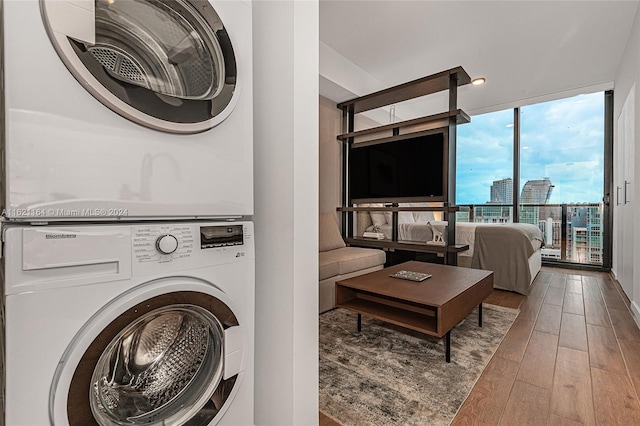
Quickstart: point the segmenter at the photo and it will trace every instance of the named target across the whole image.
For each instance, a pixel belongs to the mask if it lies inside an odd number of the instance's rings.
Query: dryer
[[[252,85],[252,15],[250,2],[235,0],[29,0],[1,2],[4,37],[4,141],[6,169],[3,217],[20,221],[90,220],[239,217],[253,214]]]
[[[254,270],[253,228],[251,223],[161,222],[160,223],[40,226],[9,225],[4,231],[5,267],[4,271],[6,351],[5,416],[7,425],[166,425],[253,424]]]

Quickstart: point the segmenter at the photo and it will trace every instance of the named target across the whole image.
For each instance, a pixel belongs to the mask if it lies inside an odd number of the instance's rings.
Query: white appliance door
[[[244,332],[230,307],[219,297],[209,292],[177,290],[147,298],[138,297],[139,302],[123,311],[119,308],[123,304],[132,305],[132,294],[126,294],[110,303],[81,330],[67,350],[55,374],[51,398],[51,413],[55,424],[116,426],[125,424],[157,426],[190,424],[195,425],[207,425],[223,415],[236,392],[242,367]],[[142,287],[150,290],[155,285],[151,281]],[[184,286],[189,287],[190,281],[185,279]]]
[[[253,168],[251,8],[241,0],[162,0],[146,1],[40,0],[3,2],[5,122],[5,163],[3,217],[23,222],[89,219],[94,221],[239,217],[253,214]]]
[[[48,34],[58,54],[71,73],[95,98],[117,113],[139,124],[163,131],[179,133],[192,133],[207,130],[230,114],[236,85],[236,61],[233,46],[223,23],[211,4],[205,0],[148,1],[144,0],[111,1],[75,0],[42,0],[43,17]]]

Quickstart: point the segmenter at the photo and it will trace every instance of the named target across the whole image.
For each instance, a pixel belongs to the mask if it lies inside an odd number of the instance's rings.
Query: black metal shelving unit
[[[463,111],[457,108],[457,87],[471,83],[470,77],[462,67],[457,67],[448,70],[340,103],[336,106],[342,111],[342,133],[336,137],[342,143],[343,167],[343,193],[342,206],[337,209],[342,212],[343,236],[348,245],[381,248],[391,251],[398,250],[432,253],[444,253],[445,264],[457,265],[457,253],[469,249],[468,245],[455,244],[455,214],[459,209],[455,204],[456,138],[456,125],[470,122],[469,116]],[[349,173],[348,160],[353,144],[373,144],[389,142],[426,132],[441,132],[445,139],[445,167],[444,198],[437,200],[443,202],[443,207],[399,207],[394,203],[386,207],[355,207],[349,195]],[[362,130],[355,131],[355,116],[360,113],[448,90],[448,111]],[[397,217],[399,211],[444,211],[448,222],[446,246],[437,246],[417,243],[397,241]],[[354,214],[361,211],[384,211],[392,213],[393,238],[389,240],[381,240],[367,239],[353,235]]]

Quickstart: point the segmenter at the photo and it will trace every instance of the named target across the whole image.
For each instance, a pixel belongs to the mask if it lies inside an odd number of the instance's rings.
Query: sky
[[[554,186],[549,204],[576,203],[598,203],[602,201],[604,172],[604,93],[599,93],[584,95],[522,107],[520,119],[521,131],[520,141],[521,149],[520,171],[521,177],[519,188],[528,180],[535,180],[548,177]],[[513,109],[470,117],[472,122],[457,127],[457,181],[456,204],[483,204],[490,200],[490,187],[495,180],[513,177]]]

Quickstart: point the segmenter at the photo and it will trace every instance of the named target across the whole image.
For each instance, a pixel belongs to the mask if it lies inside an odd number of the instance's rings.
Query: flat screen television
[[[355,204],[369,202],[401,202],[424,201],[444,201],[447,164],[445,141],[445,136],[443,132],[408,136],[404,138],[376,144],[352,145],[349,155],[349,191],[351,202]]]

